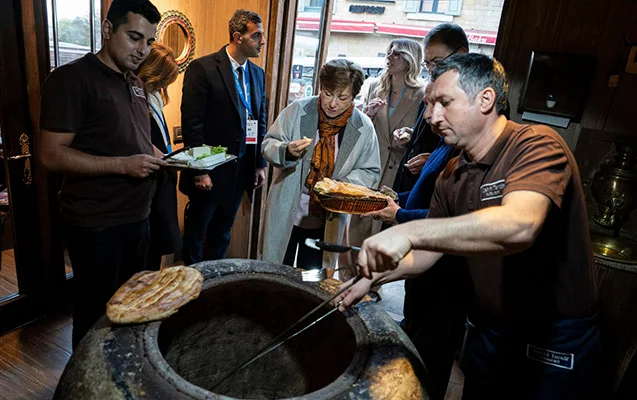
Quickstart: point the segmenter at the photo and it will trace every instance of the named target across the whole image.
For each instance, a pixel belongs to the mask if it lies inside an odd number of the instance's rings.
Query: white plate
[[[173,168],[181,170],[189,169],[196,170],[212,170],[217,167],[233,160],[237,158],[235,155],[225,154],[225,159],[219,158],[212,162],[206,159],[207,163],[201,163],[197,164],[197,162],[202,160],[189,161],[190,165],[188,166],[181,164],[172,164],[171,162],[168,168]],[[173,159],[179,159],[176,157],[180,155],[176,155]]]

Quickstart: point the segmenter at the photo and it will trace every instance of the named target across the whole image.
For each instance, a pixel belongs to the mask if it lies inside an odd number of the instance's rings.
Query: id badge
[[[246,144],[257,144],[258,126],[258,121],[256,120],[249,120],[251,119],[247,120],[246,129]]]

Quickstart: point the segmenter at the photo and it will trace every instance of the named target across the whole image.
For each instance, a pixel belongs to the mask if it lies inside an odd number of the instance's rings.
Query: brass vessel
[[[636,245],[618,237],[622,226],[628,221],[630,214],[637,206],[637,154],[635,145],[626,143],[616,143],[617,152],[611,161],[602,164],[600,169],[595,175],[592,182],[591,189],[597,208],[593,221],[601,227],[612,231],[612,235],[593,235],[593,247],[596,256],[616,261],[633,263],[637,262],[637,255],[634,250]]]

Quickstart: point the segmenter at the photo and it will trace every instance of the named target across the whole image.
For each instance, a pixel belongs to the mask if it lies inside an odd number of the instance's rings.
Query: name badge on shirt
[[[504,179],[493,182],[484,184],[480,187],[480,200],[485,201],[504,197],[503,196],[503,190],[505,187],[505,180]]]
[[[249,119],[247,120],[246,129],[246,144],[257,144],[258,126],[258,121],[256,120]]]
[[[546,364],[565,369],[572,370],[574,366],[574,361],[575,355],[571,353],[564,353],[546,349],[527,344],[527,349],[526,354],[527,358]]]

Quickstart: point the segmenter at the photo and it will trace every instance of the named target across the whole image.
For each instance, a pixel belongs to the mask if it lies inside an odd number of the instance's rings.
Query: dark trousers
[[[457,349],[460,348],[464,334],[468,306],[473,296],[473,286],[468,269],[463,260],[446,254],[427,272],[417,277],[405,280],[404,320],[400,324],[414,344],[428,371],[433,398],[442,400],[445,395]]]
[[[534,324],[514,329],[496,329],[488,324],[467,322],[467,330],[461,363],[461,368],[465,375],[463,394],[463,400],[486,399],[558,400],[588,400],[599,399],[598,388],[601,357],[600,339],[595,317],[562,320],[550,325],[539,327]]]
[[[305,245],[305,239],[309,238],[314,239],[323,240],[324,234],[324,227],[316,229],[306,229],[294,226],[292,232],[286,251],[283,262],[284,265],[294,266],[295,255],[297,255],[297,268],[310,269],[320,269],[322,266],[323,251],[313,249]],[[298,255],[296,254],[297,246],[298,244]]]
[[[237,183],[231,204],[227,205],[214,204],[202,193],[195,193],[189,197],[189,203],[186,208],[184,221],[183,258],[185,264],[190,265],[204,260],[215,260],[224,258],[229,246],[231,230],[242,200],[243,190],[243,185]],[[205,255],[203,247],[205,239]]]
[[[74,349],[94,323],[105,313],[105,305],[119,287],[135,273],[144,270],[149,236],[148,218],[143,221],[105,228],[88,228],[65,223],[64,228],[65,239],[73,270],[72,296],[73,306],[73,322],[72,345]]]

